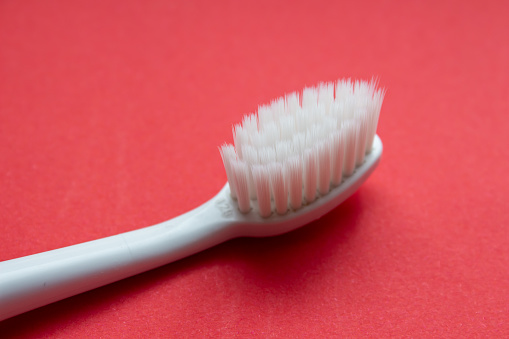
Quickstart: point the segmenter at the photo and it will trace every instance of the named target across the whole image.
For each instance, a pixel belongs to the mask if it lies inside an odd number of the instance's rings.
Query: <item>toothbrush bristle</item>
[[[341,79],[334,83],[321,83],[315,87],[305,87],[301,96],[295,92],[274,100],[268,105],[259,106],[257,114],[245,115],[241,123],[233,127],[234,145],[223,145],[220,149],[232,197],[237,200],[239,210],[243,213],[248,213],[255,204],[261,217],[269,217],[273,211],[281,215],[291,209],[295,210],[314,201],[317,197],[327,194],[332,188],[341,184],[342,178],[352,175],[356,167],[363,163],[365,157],[371,150],[386,89],[378,88],[378,80],[362,81],[346,79]]]
[[[242,213],[246,213],[250,211],[251,207],[250,206],[249,192],[248,183],[248,176],[249,174],[248,169],[248,165],[244,162],[234,159],[231,164],[234,183],[239,209]]]
[[[268,166],[264,164],[258,164],[253,166],[252,173],[255,185],[257,200],[258,202],[259,212],[262,217],[266,217],[270,216],[271,212],[271,197],[269,177],[269,173]]]
[[[283,165],[279,162],[270,164],[268,168],[275,207],[276,212],[281,215],[287,213],[288,199],[288,195],[287,188],[285,184],[283,169]]]
[[[288,185],[289,198],[290,202],[290,207],[295,210],[299,209],[302,205],[303,191],[302,186],[303,188],[303,173],[302,158],[298,155],[294,155],[286,160],[284,164],[286,184]]]
[[[331,149],[330,136],[327,139],[321,142],[315,147],[317,150],[319,168],[318,175],[318,190],[321,195],[324,195],[328,193],[330,189],[331,177]]]
[[[318,158],[316,152],[313,148],[310,148],[305,151],[303,155],[304,163],[304,194],[306,202],[310,203],[314,201],[317,193],[318,163]]]

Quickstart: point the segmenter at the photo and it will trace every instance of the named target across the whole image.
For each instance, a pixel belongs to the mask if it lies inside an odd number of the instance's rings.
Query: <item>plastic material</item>
[[[281,234],[300,227],[320,217],[334,208],[350,196],[368,178],[378,163],[383,150],[381,140],[376,135],[371,152],[366,157],[364,163],[349,177],[327,194],[295,211],[290,211],[285,215],[281,216],[274,213],[267,218],[263,218],[255,211],[244,214],[238,210],[236,201],[232,199],[227,185],[213,198],[199,207],[185,214],[157,225],[89,242],[2,262],[0,262],[0,321],[5,319],[42,306],[122,279],[169,263],[198,252],[233,238],[243,236],[263,237]]]

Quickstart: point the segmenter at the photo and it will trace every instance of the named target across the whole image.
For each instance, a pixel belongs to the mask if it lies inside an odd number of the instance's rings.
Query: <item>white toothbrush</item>
[[[225,144],[220,150],[229,181],[215,197],[192,211],[157,225],[89,242],[11,260],[0,262],[0,321],[36,308],[122,279],[180,259],[236,237],[263,237],[281,234],[303,226],[329,212],[355,192],[374,170],[382,154],[382,144],[375,132],[385,91],[377,88],[377,81],[352,81],[348,79],[304,89],[301,98],[297,92],[275,100],[270,105],[259,107],[258,114],[244,117],[243,123],[234,127],[235,146]]]

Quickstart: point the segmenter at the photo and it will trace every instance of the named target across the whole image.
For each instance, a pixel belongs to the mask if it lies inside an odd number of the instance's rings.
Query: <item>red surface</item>
[[[198,336],[285,337],[332,336],[357,337],[509,337],[509,179],[509,1],[358,1],[325,3],[257,1],[222,2],[158,1],[0,1],[0,261],[152,225],[187,211],[212,197],[226,181],[217,146],[231,139],[231,125],[261,104],[292,90],[341,77],[368,78],[375,74],[388,90],[378,130],[386,148],[379,168],[356,194],[324,218],[290,234],[268,239],[237,239],[178,262],[7,320],[0,324],[1,337],[193,337]]]

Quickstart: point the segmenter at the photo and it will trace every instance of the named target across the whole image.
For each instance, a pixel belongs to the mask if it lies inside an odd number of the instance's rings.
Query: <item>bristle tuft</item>
[[[303,171],[302,160],[300,156],[294,156],[287,159],[284,166],[285,174],[287,179],[289,195],[290,199],[290,205],[293,210],[297,210],[302,206],[303,194]]]
[[[234,179],[232,169],[232,162],[236,159],[236,155],[235,148],[231,145],[225,144],[220,147],[220,152],[223,162],[227,176],[227,179],[230,186],[231,196],[236,199],[236,192]]]
[[[355,169],[356,161],[357,136],[359,133],[359,127],[358,123],[352,120],[348,120],[343,123],[342,128],[345,135],[344,139],[345,145],[345,152],[343,170],[343,175],[347,177],[352,175]]]
[[[288,207],[288,195],[283,168],[282,163],[273,163],[268,167],[270,180],[272,191],[272,195],[274,200],[276,212],[281,215],[286,214]]]
[[[248,167],[246,163],[238,160],[234,160],[231,165],[232,165],[233,178],[235,185],[234,184],[238,204],[239,210],[243,213],[249,212],[251,208],[250,203],[248,185]]]
[[[340,130],[336,130],[331,136],[331,182],[333,186],[337,186],[341,183],[342,179],[344,160],[345,147],[344,138],[344,133]]]
[[[325,195],[329,192],[331,180],[331,144],[329,138],[319,143],[316,147],[318,154],[318,190],[321,195]]]
[[[259,213],[262,217],[269,217],[271,214],[271,196],[270,191],[269,172],[267,166],[261,165],[256,165],[252,168],[252,172],[258,201]]]
[[[318,167],[318,158],[316,150],[314,148],[310,149],[307,149],[304,154],[304,192],[307,203],[310,203],[315,200],[316,196],[317,189]]]
[[[378,88],[378,78],[373,78],[368,81],[341,79],[333,83],[321,83],[314,87],[307,87],[300,93],[294,92],[274,100],[268,104],[259,106],[257,114],[246,115],[241,123],[233,126],[234,145],[222,145],[220,149],[232,197],[236,199],[241,212],[246,213],[251,209],[251,201],[257,200],[259,214],[264,217],[269,217],[274,210],[277,214],[285,214],[289,208],[296,210],[300,208],[304,202],[309,204],[342,183],[343,178],[352,175],[371,150],[386,89]]]

